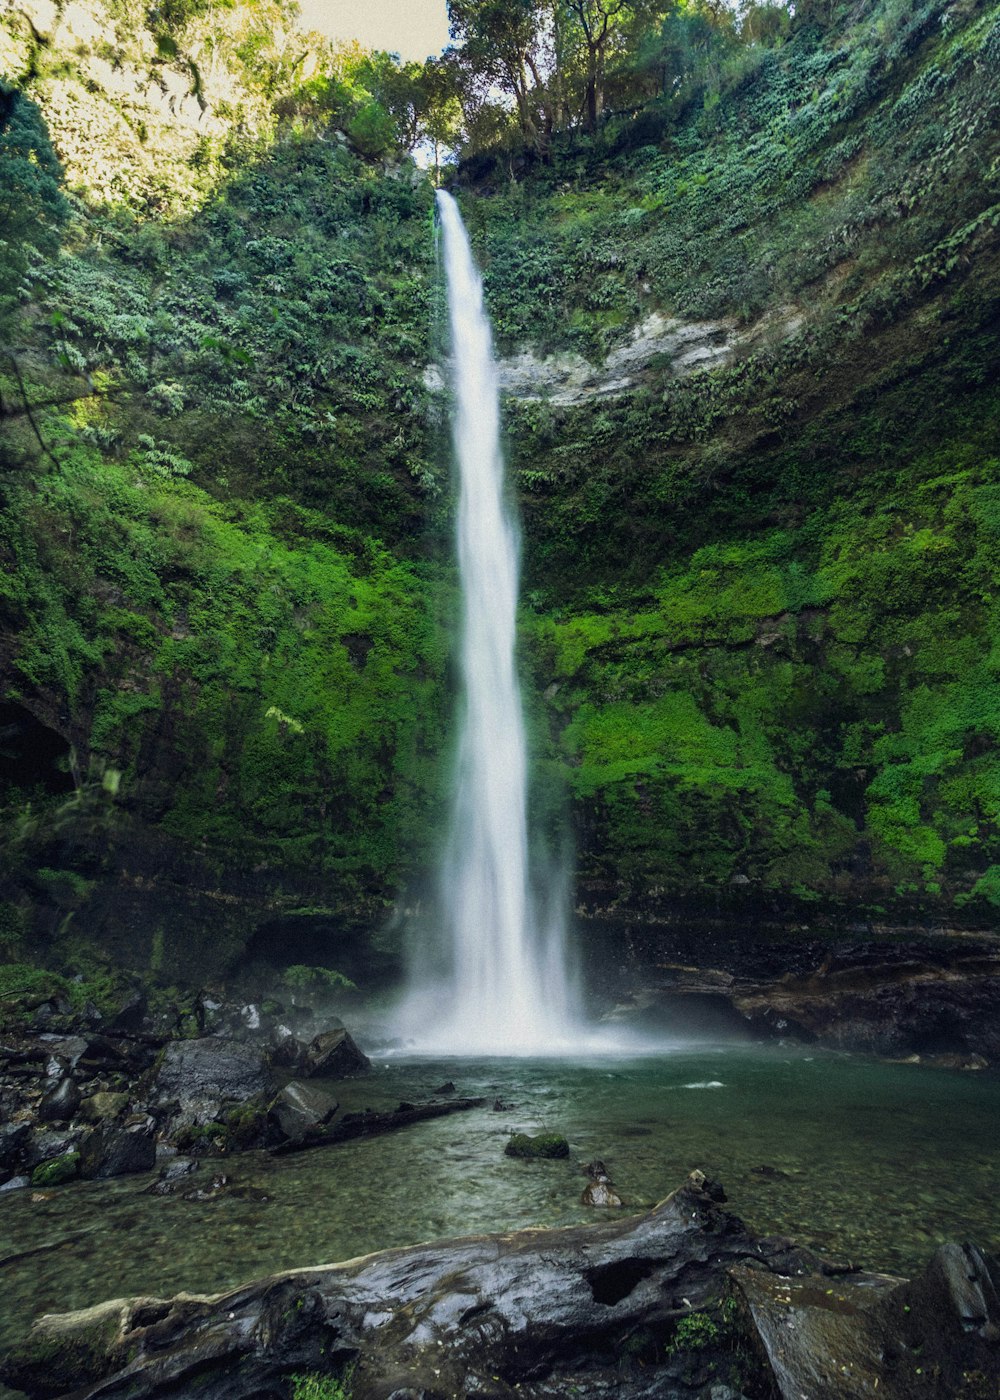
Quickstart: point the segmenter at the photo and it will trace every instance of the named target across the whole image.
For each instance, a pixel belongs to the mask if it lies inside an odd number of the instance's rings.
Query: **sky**
[[[430,55],[436,55],[448,41],[447,17],[445,0],[299,0],[304,25],[335,39],[357,39],[365,46],[399,53],[404,60],[422,61]]]

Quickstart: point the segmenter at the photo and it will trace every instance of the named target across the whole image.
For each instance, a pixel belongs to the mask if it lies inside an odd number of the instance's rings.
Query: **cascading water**
[[[531,887],[527,814],[527,748],[515,660],[515,635],[519,564],[518,528],[507,506],[499,429],[498,381],[481,282],[458,207],[446,192],[437,193],[447,285],[454,393],[453,440],[459,475],[457,541],[462,597],[462,648],[463,704],[452,831],[442,881],[447,966],[442,981],[411,999],[411,1014],[419,1006],[418,1046],[456,1054],[533,1054],[557,1052],[577,1043],[575,999],[567,970],[564,911],[560,907],[542,920]]]

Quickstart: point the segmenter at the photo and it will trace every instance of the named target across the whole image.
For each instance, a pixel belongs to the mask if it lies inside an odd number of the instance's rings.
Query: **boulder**
[[[532,1136],[525,1134],[513,1134],[504,1150],[506,1156],[528,1159],[554,1159],[567,1158],[569,1154],[569,1145],[566,1138],[557,1134],[543,1134]]]
[[[309,1077],[321,1077],[342,1079],[366,1074],[371,1071],[371,1062],[356,1044],[346,1029],[340,1028],[320,1033],[311,1041],[307,1049],[303,1071]]]
[[[270,1123],[284,1140],[299,1141],[309,1133],[325,1126],[333,1117],[339,1106],[333,1098],[314,1085],[292,1079],[279,1093],[270,1107],[268,1117]]]
[[[109,1034],[127,1034],[140,1032],[143,1028],[148,1009],[146,995],[140,990],[135,990],[127,996],[118,1009],[103,1026]]]
[[[75,1068],[88,1049],[88,1040],[78,1035],[63,1035],[47,1033],[40,1036],[38,1040],[39,1048],[44,1050],[46,1058],[62,1064],[67,1068]]]
[[[22,1152],[27,1145],[31,1132],[31,1125],[26,1122],[0,1124],[0,1167],[8,1168],[16,1164]]]
[[[81,1102],[81,1096],[79,1088],[71,1078],[65,1077],[43,1097],[38,1107],[37,1115],[40,1122],[67,1122],[72,1120]]]
[[[282,1026],[272,1039],[271,1063],[278,1067],[298,1070],[304,1065],[308,1049],[307,1043],[299,1039]]]
[[[239,1041],[204,1038],[170,1042],[165,1049],[155,1083],[155,1090],[161,1102],[175,1100],[182,1105],[202,1103],[245,1103],[265,1092],[270,1082],[266,1057],[260,1048]]]
[[[32,1187],[44,1188],[63,1184],[77,1176],[79,1171],[80,1152],[70,1151],[45,1161],[36,1167],[31,1174],[30,1183]]]
[[[152,1119],[142,1115],[138,1120],[119,1127],[109,1121],[94,1130],[81,1144],[80,1174],[92,1179],[104,1179],[149,1171],[155,1166],[155,1144]]]
[[[48,1128],[35,1129],[24,1149],[24,1159],[26,1168],[33,1168],[62,1155],[75,1148],[83,1133],[79,1129],[59,1131]]]
[[[971,1245],[947,1244],[938,1249],[923,1275],[907,1283],[882,1276],[846,1275],[825,1278],[780,1276],[740,1264],[731,1271],[734,1290],[759,1353],[767,1364],[780,1400],[807,1395],[810,1400],[847,1400],[876,1395],[883,1400],[912,1400],[916,1395],[938,1400],[994,1394],[1000,1370],[1000,1262]]]
[[[100,1091],[81,1101],[78,1117],[82,1122],[99,1123],[114,1119],[120,1116],[128,1109],[129,1095],[123,1092]]]

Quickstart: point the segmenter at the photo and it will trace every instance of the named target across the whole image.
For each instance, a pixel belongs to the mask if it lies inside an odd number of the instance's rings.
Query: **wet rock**
[[[600,1181],[596,1180],[589,1182],[581,1196],[581,1203],[587,1206],[599,1208],[617,1208],[623,1205],[622,1199],[609,1180]]]
[[[35,1188],[45,1188],[60,1185],[75,1178],[79,1174],[80,1154],[75,1151],[70,1151],[46,1161],[37,1166],[31,1174],[30,1185]]]
[[[26,1175],[15,1175],[9,1179],[0,1186],[0,1192],[6,1192],[24,1188],[31,1184],[31,1178]]]
[[[40,1036],[38,1044],[44,1051],[47,1058],[50,1062],[54,1059],[68,1069],[75,1069],[80,1060],[88,1051],[89,1041],[81,1036],[69,1035],[60,1035],[48,1033]]]
[[[171,1042],[167,1046],[156,1079],[155,1088],[161,1100],[175,1100],[182,1104],[231,1102],[246,1102],[265,1092],[270,1082],[265,1055],[260,1048],[237,1041],[203,1038],[196,1040]]]
[[[456,1088],[455,1083],[449,1080],[431,1092],[436,1096],[456,1093]]]
[[[602,1160],[593,1160],[583,1168],[584,1172],[590,1179],[581,1196],[581,1204],[597,1208],[616,1208],[623,1205],[622,1199],[615,1188],[607,1168]]]
[[[193,1202],[203,1202],[217,1199],[222,1196],[226,1196],[261,1203],[267,1202],[270,1198],[266,1192],[249,1184],[234,1183],[227,1174],[216,1173],[205,1185],[200,1185],[191,1190],[181,1193],[181,1199]]]
[[[137,1072],[143,1067],[145,1056],[142,1049],[125,1042],[110,1039],[104,1035],[92,1035],[88,1040],[85,1050],[79,1058],[80,1067],[93,1073],[102,1071]]]
[[[178,1157],[167,1163],[161,1170],[158,1179],[147,1189],[149,1194],[160,1195],[176,1195],[188,1182],[189,1176],[200,1168],[200,1164],[191,1158]]]
[[[268,1115],[269,1121],[284,1140],[300,1141],[309,1133],[325,1126],[333,1117],[339,1106],[333,1098],[314,1085],[292,1080],[279,1093],[270,1107]]]
[[[129,1101],[129,1093],[119,1092],[100,1091],[81,1101],[78,1117],[82,1122],[99,1123],[114,1119],[124,1114],[128,1107]]]
[[[136,1121],[121,1127],[106,1122],[89,1135],[81,1144],[80,1172],[85,1178],[104,1179],[150,1171],[155,1165],[155,1145],[152,1119],[142,1116]]]
[[[173,1181],[187,1176],[199,1169],[200,1164],[191,1158],[177,1157],[165,1166],[160,1173],[160,1181]]]
[[[358,1047],[346,1029],[340,1028],[318,1034],[310,1043],[307,1050],[303,1069],[305,1074],[311,1077],[346,1078],[368,1074],[371,1070],[371,1062]]]
[[[806,1395],[811,1400],[849,1400],[864,1395],[878,1395],[884,1400],[912,1400],[917,1394],[941,1400],[978,1393],[969,1383],[980,1384],[1000,1373],[1000,1262],[971,1245],[940,1246],[923,1275],[907,1283],[883,1276],[783,1277],[738,1265],[731,1273],[738,1300],[750,1325],[755,1344],[771,1370],[776,1391],[783,1400]]]
[[[569,1145],[566,1138],[557,1134],[543,1134],[532,1136],[525,1134],[514,1134],[505,1147],[505,1155],[512,1157],[526,1159],[561,1159],[569,1156]]]
[[[32,1168],[69,1152],[77,1145],[82,1133],[78,1130],[60,1131],[42,1128],[34,1130],[24,1152],[25,1167]]]
[[[17,1162],[22,1152],[27,1145],[31,1132],[31,1125],[26,1122],[0,1124],[0,1167],[9,1168]]]
[[[765,1164],[751,1167],[751,1172],[765,1180],[770,1181],[781,1181],[790,1179],[788,1173],[771,1165]]]
[[[844,953],[804,977],[785,976],[777,984],[739,991],[732,1001],[750,1025],[768,1034],[778,1032],[841,1048],[897,1057],[912,1054],[936,1057],[940,1065],[964,1068],[1000,1058],[1000,958],[981,954],[937,959],[912,953],[907,958],[905,949],[894,959],[879,951]]]
[[[111,1035],[134,1033],[140,1032],[143,1028],[147,1014],[148,1004],[145,994],[140,990],[135,990],[127,996],[118,1009],[104,1024],[105,1031]]]
[[[67,1077],[62,1080],[42,1098],[37,1111],[38,1119],[43,1122],[67,1122],[72,1120],[81,1102],[80,1090],[73,1080]]]
[[[279,1032],[272,1040],[271,1062],[274,1066],[283,1068],[298,1069],[304,1065],[308,1049],[307,1043],[299,1039],[285,1028],[279,1028]]]

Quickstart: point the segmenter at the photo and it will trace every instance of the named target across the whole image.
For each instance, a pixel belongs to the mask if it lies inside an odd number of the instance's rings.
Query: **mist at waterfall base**
[[[445,191],[437,192],[451,347],[452,439],[459,486],[456,536],[461,596],[461,694],[455,788],[449,841],[439,878],[439,936],[425,928],[412,949],[409,988],[396,1018],[407,1049],[419,1053],[507,1056],[562,1055],[615,1048],[620,1038],[585,1027],[580,995],[567,944],[566,893],[558,876],[532,868],[529,850],[527,743],[516,666],[516,617],[519,579],[519,530],[509,504],[501,446],[498,379],[481,280],[457,204]],[[544,885],[549,893],[543,901],[536,892]]]

